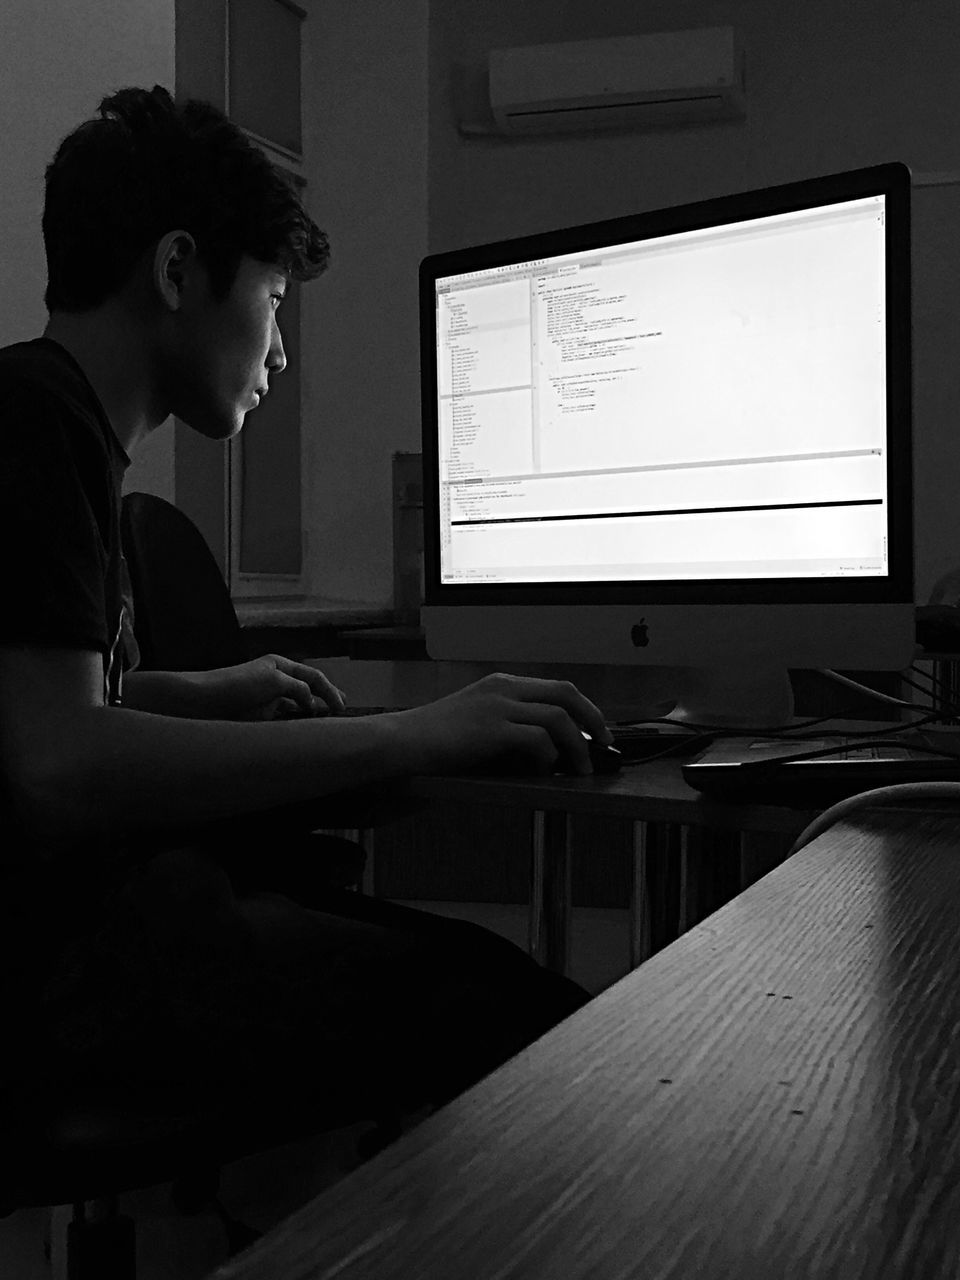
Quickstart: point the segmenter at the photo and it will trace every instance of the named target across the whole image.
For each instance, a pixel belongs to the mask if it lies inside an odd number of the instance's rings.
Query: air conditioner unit
[[[497,131],[506,134],[535,134],[603,129],[650,128],[744,117],[743,55],[737,48],[733,27],[725,26],[505,49],[491,50],[488,63],[490,106]]]

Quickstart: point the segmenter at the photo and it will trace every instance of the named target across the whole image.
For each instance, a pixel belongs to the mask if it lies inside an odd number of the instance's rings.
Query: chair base
[[[135,1228],[132,1218],[116,1212],[116,1200],[112,1198],[104,1203],[106,1207],[101,1216],[87,1218],[83,1202],[74,1205],[74,1217],[67,1227],[67,1280],[136,1280],[136,1251]]]

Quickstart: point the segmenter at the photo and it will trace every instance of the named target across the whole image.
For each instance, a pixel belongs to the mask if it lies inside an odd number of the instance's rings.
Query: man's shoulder
[[[38,449],[94,451],[97,455],[110,456],[109,431],[98,402],[83,372],[70,355],[56,343],[42,338],[0,347],[0,446],[5,450]]]
[[[83,391],[84,381],[81,372],[66,352],[55,343],[42,337],[0,347],[0,386],[6,394],[32,393],[41,396],[74,396]]]

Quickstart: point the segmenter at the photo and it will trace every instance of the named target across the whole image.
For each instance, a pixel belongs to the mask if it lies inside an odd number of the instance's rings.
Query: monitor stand
[[[641,664],[628,666],[583,664],[552,665],[505,663],[494,669],[532,676],[570,680],[602,710],[610,723],[667,719],[690,725],[711,725],[736,730],[776,728],[789,724],[794,712],[793,693],[788,671],[783,667],[741,667],[731,664],[714,668],[669,667]]]
[[[678,699],[669,716],[672,720],[693,724],[714,725],[729,729],[781,728],[791,722],[794,712],[793,691],[788,672],[784,667],[748,668],[728,666],[721,668],[689,668],[675,669],[678,676]]]

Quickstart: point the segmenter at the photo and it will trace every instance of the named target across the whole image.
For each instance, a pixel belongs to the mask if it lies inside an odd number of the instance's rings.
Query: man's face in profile
[[[233,284],[225,299],[217,300],[210,290],[205,269],[195,259],[190,287],[184,291],[184,303],[178,319],[174,358],[165,360],[164,374],[166,394],[172,413],[208,438],[224,440],[240,432],[246,413],[255,408],[269,388],[269,379],[282,371],[286,363],[276,311],[287,289],[288,280],[280,268],[246,256],[242,258]]]

